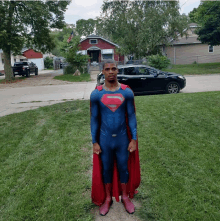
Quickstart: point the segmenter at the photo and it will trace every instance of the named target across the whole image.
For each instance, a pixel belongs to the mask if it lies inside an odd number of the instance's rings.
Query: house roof
[[[172,45],[176,45],[191,44],[201,44],[201,40],[200,42],[197,38],[197,36],[188,36],[187,38],[185,37],[179,39],[171,42]]]
[[[191,23],[190,22],[189,27],[198,27],[197,23]]]
[[[198,35],[189,36],[186,38],[187,37],[182,37],[181,39],[180,34],[178,34],[179,38],[180,39],[176,40],[171,39],[170,41],[171,45],[178,45],[193,44],[202,44],[200,43],[202,42],[197,39]],[[188,29],[193,28],[197,28],[198,27],[197,23],[191,23],[188,25],[189,27]],[[187,29],[184,30],[185,32]]]
[[[119,48],[120,46],[102,37],[97,35],[91,34],[93,35],[90,35],[80,41],[80,43],[88,39],[92,39],[97,38],[102,39],[102,40],[107,42]]]
[[[23,53],[28,50],[30,49],[28,48],[22,48],[21,53]]]

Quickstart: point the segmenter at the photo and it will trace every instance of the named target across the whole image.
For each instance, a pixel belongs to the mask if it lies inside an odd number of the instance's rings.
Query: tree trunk
[[[4,56],[4,66],[5,76],[5,80],[11,80],[13,78],[13,74],[11,66],[11,46],[9,42],[11,42],[12,30],[12,24],[13,14],[15,7],[15,1],[10,1],[7,22],[7,30],[6,28],[7,33],[8,43],[6,40],[4,48],[2,48]]]
[[[11,66],[11,57],[10,50],[3,50],[4,58],[4,66],[5,76],[5,80],[11,80],[13,78],[13,74]]]

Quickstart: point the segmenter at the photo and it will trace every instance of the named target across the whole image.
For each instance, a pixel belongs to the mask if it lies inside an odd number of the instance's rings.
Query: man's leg
[[[105,215],[109,212],[110,207],[112,204],[113,203],[112,198],[112,185],[111,183],[107,183],[106,185],[105,183],[105,189],[106,197],[105,201],[102,205],[101,207],[100,205],[100,211],[99,209],[100,215],[106,216]]]
[[[124,205],[127,212],[131,214],[134,213],[135,209],[133,204],[130,200],[128,196],[127,184],[129,176],[128,169],[128,159],[129,155],[128,148],[129,141],[128,140],[127,135],[122,135],[124,136],[120,136],[119,146],[117,146],[116,154],[117,160],[117,164],[120,177],[121,186],[122,190],[122,201]]]
[[[109,145],[110,143],[106,136],[101,134],[100,139],[100,145],[102,152],[101,151],[101,156],[103,172],[103,182],[104,180],[106,198],[105,201],[100,208],[100,215],[106,215],[108,212],[113,201],[112,200],[112,185],[113,167],[113,151],[110,145]]]
[[[127,183],[121,183],[122,191],[122,196],[121,200],[124,205],[125,208],[128,213],[131,214],[135,212],[135,208],[134,205],[130,200],[128,196],[127,185]]]

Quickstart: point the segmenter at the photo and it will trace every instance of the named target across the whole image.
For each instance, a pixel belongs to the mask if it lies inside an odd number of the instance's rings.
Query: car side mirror
[[[154,77],[157,77],[159,73],[157,72],[158,73],[154,73]]]

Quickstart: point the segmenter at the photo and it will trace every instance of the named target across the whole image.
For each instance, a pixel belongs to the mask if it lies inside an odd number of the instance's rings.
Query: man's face
[[[114,63],[108,63],[104,65],[102,72],[104,74],[105,78],[105,80],[111,83],[115,83],[113,82],[117,81],[117,77],[118,69]]]

